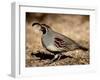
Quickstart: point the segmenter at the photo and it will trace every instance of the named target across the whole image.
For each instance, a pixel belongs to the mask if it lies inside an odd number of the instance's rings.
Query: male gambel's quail
[[[50,52],[52,52],[55,56],[53,60],[51,61],[53,61],[61,57],[62,54],[60,53],[70,51],[77,49],[81,49],[87,51],[88,49],[84,47],[81,46],[77,43],[71,39],[57,32],[56,32],[49,27],[49,26],[45,24],[33,23],[32,26],[38,25],[39,27],[40,25],[40,30],[41,30],[43,34],[41,39],[43,46],[44,47]]]

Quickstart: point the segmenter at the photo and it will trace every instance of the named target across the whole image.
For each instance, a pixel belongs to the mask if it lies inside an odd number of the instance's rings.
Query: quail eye
[[[41,31],[43,32],[44,35],[46,32],[46,28],[45,27],[41,27]]]

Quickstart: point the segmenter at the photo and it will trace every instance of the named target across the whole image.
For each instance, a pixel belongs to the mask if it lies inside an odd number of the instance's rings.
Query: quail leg
[[[62,54],[58,54],[58,56],[57,60],[60,60],[61,56],[62,56]]]
[[[59,60],[61,58],[61,54],[56,54],[55,56],[54,54],[54,58],[47,64],[50,64],[57,60]]]

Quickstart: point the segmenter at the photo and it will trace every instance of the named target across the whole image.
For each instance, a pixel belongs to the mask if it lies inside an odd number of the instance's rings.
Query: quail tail
[[[80,46],[79,47],[79,48],[85,51],[88,51],[88,48]]]

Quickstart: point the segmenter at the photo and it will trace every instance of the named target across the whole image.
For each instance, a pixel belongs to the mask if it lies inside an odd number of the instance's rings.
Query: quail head
[[[50,29],[52,28],[50,27],[49,26],[45,24],[33,23],[32,26],[38,25],[39,27],[40,25],[40,32],[41,30],[43,34],[41,40],[42,43],[44,48],[45,48],[49,51],[53,53],[55,56],[54,60],[55,59],[59,57],[60,56],[61,56],[62,51],[63,52],[66,52],[71,51],[77,49],[81,49],[87,51],[88,49],[79,45],[79,44],[74,41],[66,36],[54,31],[55,30]]]

